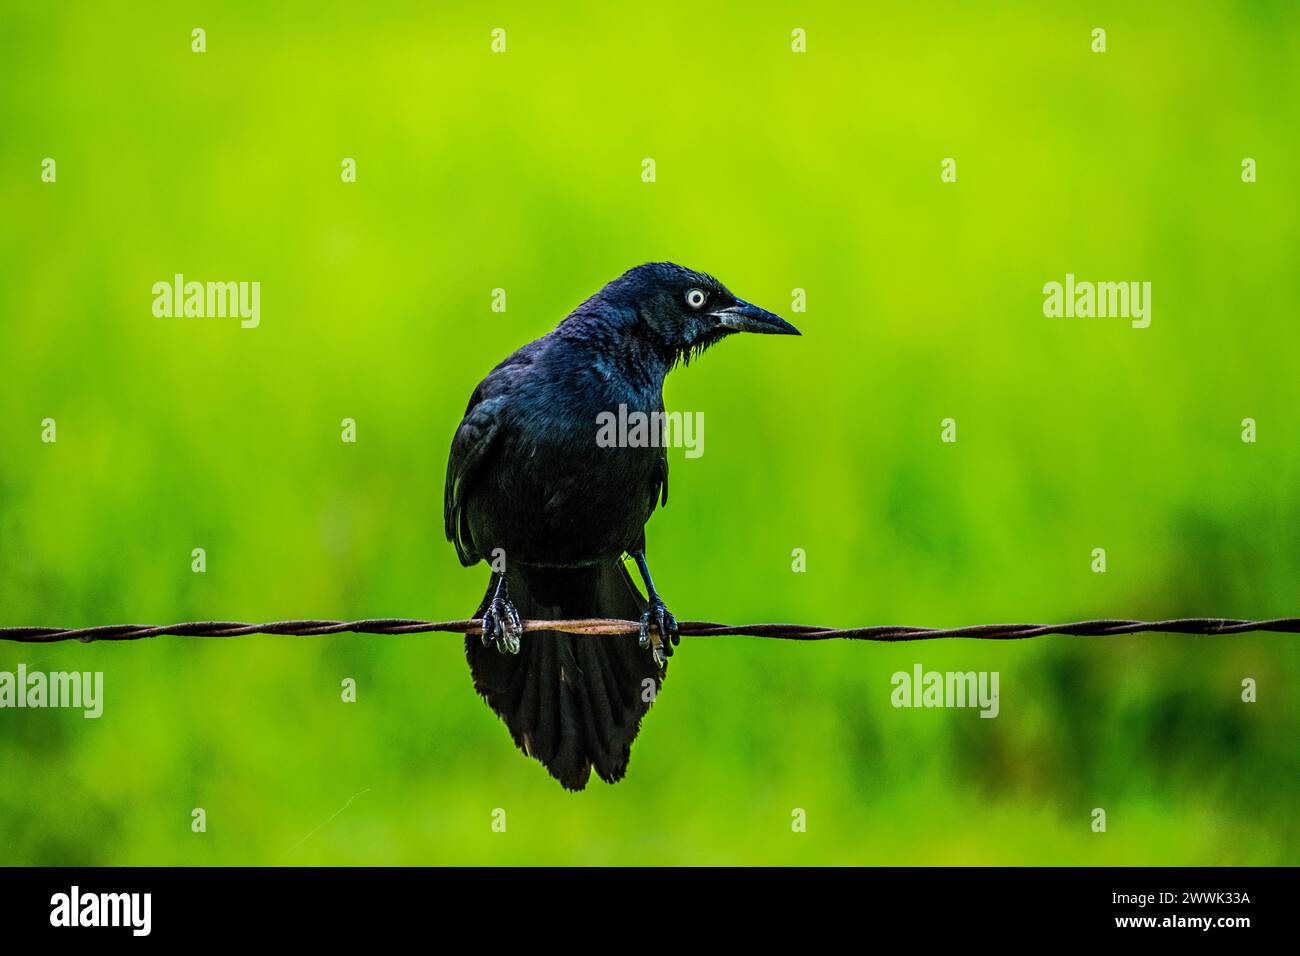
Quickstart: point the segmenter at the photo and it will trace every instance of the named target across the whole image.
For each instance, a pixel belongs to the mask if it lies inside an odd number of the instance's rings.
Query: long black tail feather
[[[641,722],[662,685],[665,673],[640,646],[636,635],[574,635],[557,632],[531,632],[522,636],[518,655],[500,653],[494,645],[483,646],[478,635],[466,636],[466,654],[476,690],[502,719],[519,749],[540,762],[567,790],[583,790],[593,768],[601,779],[614,784],[626,774],[631,746]],[[523,619],[551,620],[596,617],[638,620],[646,605],[620,560],[605,564],[565,569],[514,566],[506,572],[506,585],[512,602]],[[475,616],[481,617],[496,590],[493,579]]]

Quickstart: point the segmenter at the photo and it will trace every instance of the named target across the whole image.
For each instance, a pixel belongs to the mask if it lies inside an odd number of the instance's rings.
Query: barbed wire
[[[1217,636],[1253,632],[1300,633],[1300,617],[1265,620],[1246,620],[1211,618],[1189,618],[1154,621],[1104,619],[1062,624],[988,624],[949,628],[884,625],[849,628],[835,628],[798,624],[768,624],[729,625],[702,621],[679,621],[679,634],[691,637],[719,637],[742,636],[804,641],[839,639],[894,642],[955,638],[987,640],[1017,640],[1052,635],[1084,637],[1124,636],[1144,632]],[[481,618],[443,621],[388,618],[350,621],[294,620],[265,623],[221,622],[188,622],[162,626],[128,624],[73,628],[31,626],[0,628],[0,640],[27,643],[126,641],[165,636],[228,638],[259,634],[302,637],[349,633],[390,636],[438,632],[476,635],[482,632]],[[552,631],[585,635],[619,635],[639,632],[639,622],[611,619],[523,621],[523,632]]]

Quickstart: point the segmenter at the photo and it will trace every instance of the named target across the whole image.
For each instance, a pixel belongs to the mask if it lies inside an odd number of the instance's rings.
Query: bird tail
[[[538,761],[568,790],[583,790],[593,768],[603,781],[615,783],[626,773],[631,744],[664,679],[664,671],[655,663],[650,652],[639,647],[637,635],[574,635],[550,630],[523,634],[519,654],[500,653],[494,645],[483,646],[479,634],[468,635],[464,646],[476,690],[505,723],[517,747]],[[646,605],[621,560],[577,568],[510,567],[505,578],[510,598],[522,620],[555,620],[597,617],[638,620]],[[476,616],[481,618],[496,589],[492,580]]]

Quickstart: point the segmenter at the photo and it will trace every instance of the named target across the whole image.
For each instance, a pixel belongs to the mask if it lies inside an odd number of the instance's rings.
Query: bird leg
[[[520,639],[523,629],[519,614],[509,598],[504,575],[498,575],[498,583],[492,599],[483,613],[481,643],[486,647],[490,639],[494,640],[498,652],[516,654],[520,653]]]
[[[669,611],[654,586],[643,549],[629,553],[637,565],[646,588],[648,605],[640,620],[639,644],[642,649],[651,649],[656,663],[662,667],[667,657],[672,656],[674,646],[680,643],[677,620]],[[651,634],[652,623],[657,633]]]

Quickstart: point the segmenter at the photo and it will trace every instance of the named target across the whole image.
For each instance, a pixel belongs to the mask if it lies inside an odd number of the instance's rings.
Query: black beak
[[[766,334],[800,335],[799,330],[778,316],[750,303],[740,300],[730,307],[713,313],[719,320],[723,327],[736,331]]]

